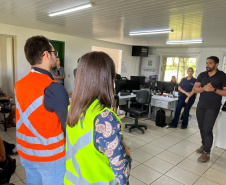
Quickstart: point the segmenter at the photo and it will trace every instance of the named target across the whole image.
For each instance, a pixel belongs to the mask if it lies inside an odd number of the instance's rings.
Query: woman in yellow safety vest
[[[114,93],[113,93],[115,77],[115,66],[113,61],[106,53],[100,52],[91,52],[82,56],[79,62],[77,70],[74,89],[72,94],[71,105],[67,119],[66,136],[66,172],[64,181],[65,185],[89,185],[93,184],[98,185],[120,185],[129,184],[128,178],[131,165],[131,161],[129,149],[123,141],[121,127],[121,122],[115,113],[110,108],[114,101]]]

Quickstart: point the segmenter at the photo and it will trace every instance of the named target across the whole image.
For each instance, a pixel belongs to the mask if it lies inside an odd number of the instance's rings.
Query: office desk
[[[151,98],[151,106],[155,106],[155,116],[157,112],[156,107],[166,109],[173,111],[174,115],[175,114],[178,98],[171,98],[162,96],[154,95]],[[151,109],[149,109],[148,119],[149,118],[151,118]]]
[[[216,133],[215,144],[216,146],[221,148],[226,149],[226,133],[225,135],[226,127],[225,121],[226,119],[226,112],[224,111],[220,111],[217,119],[216,126]]]
[[[126,105],[127,103],[128,100],[128,108],[130,108],[130,102],[131,98],[135,98],[136,96],[136,94],[131,93],[131,95],[123,96],[118,95],[119,99],[119,105]],[[127,117],[130,117],[130,113],[127,113]]]
[[[132,93],[131,95],[123,96],[118,95],[119,99],[119,105],[126,105],[127,103],[128,100],[129,102],[128,103],[130,106],[130,102],[131,98],[135,98],[136,96],[137,95]]]

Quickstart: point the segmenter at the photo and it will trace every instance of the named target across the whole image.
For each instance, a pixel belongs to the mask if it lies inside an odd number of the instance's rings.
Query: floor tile
[[[139,143],[132,141],[128,139],[126,139],[125,142],[130,148],[131,151],[136,149],[140,147],[141,145]]]
[[[182,141],[176,144],[175,146],[176,146],[187,149],[194,151],[200,147],[200,145],[194,143],[186,140],[182,140]]]
[[[153,156],[147,153],[142,151],[143,150],[137,149],[132,151],[131,150],[131,155],[132,159],[136,160],[138,162],[142,163],[148,160],[153,157]]]
[[[138,136],[138,135],[135,136],[141,140],[145,141],[147,143],[155,140],[159,138],[161,136],[153,135],[155,134],[151,134],[148,132],[144,132],[146,133]]]
[[[18,181],[13,183],[15,184],[13,185],[24,185],[24,182],[22,181]]]
[[[169,177],[164,175],[165,176],[162,176],[154,182],[150,185],[183,185],[183,183],[181,183]]]
[[[222,172],[226,173],[226,162],[222,162],[221,160],[218,160],[210,167],[213,168]]]
[[[129,140],[133,142],[136,142],[139,146],[143,146],[143,145],[147,144],[147,141],[146,141],[139,139],[140,138],[136,136],[129,139]]]
[[[132,169],[136,167],[141,164],[143,164],[139,162],[134,159],[132,159],[131,169],[132,167]]]
[[[165,151],[163,152],[158,155],[157,156],[157,157],[169,162],[175,165],[182,161],[182,160],[185,158],[181,156],[173,153],[169,151]]]
[[[23,166],[20,164],[21,165],[17,165],[15,172],[19,177],[21,179],[25,179],[26,177],[26,172]]]
[[[203,175],[203,177],[210,180],[222,185],[226,185],[226,173],[220,171],[212,168],[209,168]]]
[[[186,148],[180,147],[175,145],[167,149],[169,151],[173,153],[177,154],[181,156],[186,157],[193,153],[193,150],[190,150]]]
[[[169,135],[180,138],[180,139],[184,139],[190,136],[191,135],[185,135],[187,134],[177,131],[170,133]],[[186,129],[183,130],[186,131]],[[179,128],[178,127],[178,129],[179,129]]]
[[[153,130],[148,130],[145,132],[150,132],[148,133],[153,134],[157,136],[161,137],[167,134],[168,133],[164,133],[159,130],[155,130],[157,129]]]
[[[130,185],[148,185],[146,184],[143,182],[142,182],[136,178],[131,175],[130,174],[129,181]]]
[[[165,173],[170,170],[170,169],[174,167],[174,165],[173,164],[163,160],[157,157],[153,157],[155,158],[152,158],[149,160],[145,162],[144,161],[144,165],[145,165],[159,172],[164,174]]]
[[[16,173],[15,173],[11,176],[10,181],[10,183],[14,183],[15,182],[20,181],[20,179]]]
[[[209,180],[205,178],[202,177],[198,179],[194,184],[195,185],[219,185],[219,184]]]
[[[182,168],[193,173],[197,175],[201,175],[200,176],[205,173],[205,172],[209,167],[203,164],[198,162],[199,161],[195,161],[188,159],[186,159],[184,160],[177,165],[177,166]]]
[[[160,138],[150,143],[158,147],[165,149],[167,149],[174,145],[174,144],[176,144],[171,141],[165,141],[165,139],[162,139]]]
[[[186,185],[192,185],[199,177],[200,176],[196,175],[195,174],[181,168],[176,166],[177,167],[175,167],[165,174],[168,176]]]
[[[144,145],[139,148],[140,149],[143,151],[152,155],[155,156],[164,151],[164,149],[156,146],[150,143],[149,143],[145,145]]]
[[[185,139],[186,140],[194,143],[200,146],[198,148],[201,146],[201,138],[194,137],[193,135]]]
[[[147,184],[149,184],[153,182],[161,176],[162,174],[142,164],[137,167],[131,170],[130,174],[139,180]]]

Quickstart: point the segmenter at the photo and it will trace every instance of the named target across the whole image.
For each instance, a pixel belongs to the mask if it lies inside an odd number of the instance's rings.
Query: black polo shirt
[[[217,72],[212,76],[211,77],[209,76],[207,71],[205,72],[200,73],[196,81],[201,83],[201,87],[203,87],[209,83],[215,88],[222,90],[224,86],[225,88],[226,86],[226,75],[223,71],[217,70]],[[208,109],[219,109],[221,105],[222,96],[219,95],[213,92],[207,92],[203,91],[205,92],[200,93],[200,97],[199,99],[198,106]]]

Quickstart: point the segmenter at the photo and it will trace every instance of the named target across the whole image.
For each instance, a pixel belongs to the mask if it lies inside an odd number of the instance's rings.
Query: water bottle
[[[120,115],[120,110],[118,105],[117,111],[117,115]]]

